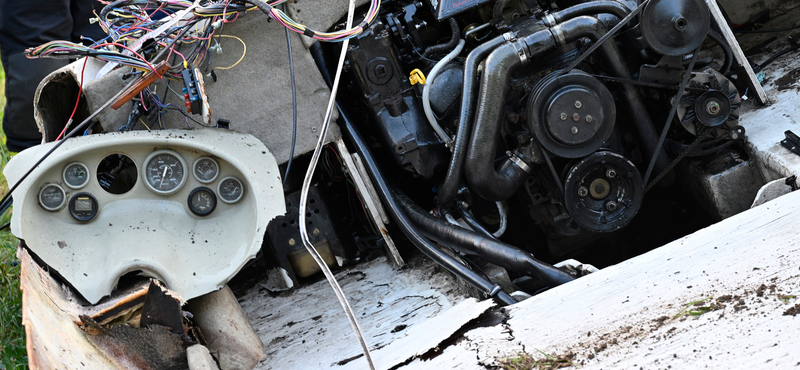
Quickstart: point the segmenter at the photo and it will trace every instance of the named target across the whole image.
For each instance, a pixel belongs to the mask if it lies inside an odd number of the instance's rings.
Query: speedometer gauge
[[[145,161],[145,165],[142,170],[142,174],[145,179],[146,185],[153,191],[160,194],[166,195],[174,193],[181,189],[185,183],[187,178],[186,163],[182,157],[177,153],[171,150],[158,150],[149,155]]]
[[[89,171],[88,167],[84,164],[79,162],[73,162],[68,165],[64,168],[63,175],[63,179],[67,186],[73,189],[78,189],[84,186],[88,183],[89,179]]]
[[[214,181],[217,177],[219,173],[219,166],[218,162],[214,159],[210,157],[201,157],[194,162],[193,167],[193,175],[199,182],[204,183],[209,183]]]

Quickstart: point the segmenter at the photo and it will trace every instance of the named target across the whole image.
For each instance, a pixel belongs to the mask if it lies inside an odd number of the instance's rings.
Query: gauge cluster
[[[188,213],[198,217],[208,217],[234,206],[242,200],[247,190],[239,173],[228,163],[208,154],[176,149],[158,149],[137,155],[133,153],[106,153],[65,164],[60,171],[60,179],[50,178],[41,185],[38,196],[39,204],[43,210],[55,213],[63,211],[79,222],[90,222],[98,213],[102,205],[97,195],[102,199],[114,201],[119,196],[137,198],[164,198],[182,202]],[[146,192],[136,191],[137,188],[145,188]],[[218,207],[218,199],[223,206]]]

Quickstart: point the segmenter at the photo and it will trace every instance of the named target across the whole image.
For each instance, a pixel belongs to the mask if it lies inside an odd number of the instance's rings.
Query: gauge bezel
[[[196,188],[191,191],[189,195],[187,200],[187,204],[189,208],[192,213],[198,216],[207,216],[211,214],[215,210],[217,203],[217,197],[213,190],[209,188],[200,186]],[[205,211],[201,211],[194,208],[192,204],[192,198],[198,191],[205,191],[211,194],[212,199],[213,203],[209,210]]]
[[[48,211],[53,212],[61,210],[67,202],[66,193],[63,187],[57,184],[53,183],[49,183],[41,187],[38,194],[38,199],[40,207]],[[42,200],[42,195],[45,189],[50,187],[54,187],[58,188],[61,192],[63,196],[62,201],[57,207],[47,207]]]
[[[239,202],[244,196],[246,189],[242,181],[234,176],[227,176],[220,180],[217,186],[217,190],[218,198],[225,203],[229,204],[233,204]],[[239,197],[234,200],[227,200],[222,194],[221,187],[222,183],[229,179],[232,179],[236,181],[241,185],[242,191]]]
[[[72,162],[65,166],[62,172],[62,179],[67,187],[71,188],[76,190],[82,188],[88,184],[91,178],[91,173],[87,165],[81,162]],[[78,165],[82,167],[85,171],[87,175],[86,180],[82,184],[75,186],[69,183],[66,177],[67,170],[74,165]]]
[[[81,192],[72,196],[69,201],[69,211],[71,216],[76,220],[82,222],[86,222],[90,221],[95,218],[99,211],[99,204],[96,198],[91,194],[87,192]],[[91,212],[87,215],[80,213],[75,208],[75,201],[80,197],[87,197],[91,200],[93,208]]]
[[[141,172],[145,185],[152,191],[160,195],[170,195],[175,193],[182,189],[185,184],[186,184],[188,176],[187,171],[188,167],[184,158],[180,154],[173,150],[165,149],[161,149],[153,152],[147,156],[143,164]],[[162,154],[168,154],[177,158],[183,167],[183,175],[179,184],[174,188],[166,191],[157,189],[150,183],[147,172],[148,171],[149,163],[157,156]]]
[[[212,157],[208,156],[204,156],[195,160],[192,167],[192,173],[194,178],[199,182],[204,184],[208,184],[213,182],[219,177],[220,171],[220,167],[218,161]],[[209,180],[203,180],[198,177],[195,170],[198,163],[204,159],[210,159],[216,166],[216,172],[213,178]]]

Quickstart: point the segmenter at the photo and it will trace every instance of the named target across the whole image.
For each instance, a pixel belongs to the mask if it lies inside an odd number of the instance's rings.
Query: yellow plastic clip
[[[426,84],[426,78],[422,71],[418,69],[414,69],[410,74],[410,78],[409,80],[412,85],[414,85],[418,83],[422,85]]]

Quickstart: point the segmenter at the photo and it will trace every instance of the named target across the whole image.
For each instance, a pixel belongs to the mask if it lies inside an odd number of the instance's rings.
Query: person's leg
[[[47,59],[29,60],[22,53],[26,48],[39,45],[52,40],[70,40],[73,24],[70,8],[70,0],[0,0],[0,57],[6,76],[5,92],[7,100],[2,124],[7,138],[8,151],[17,152],[41,142],[41,135],[33,117],[33,96],[41,79],[54,70],[68,64],[68,59]]]

